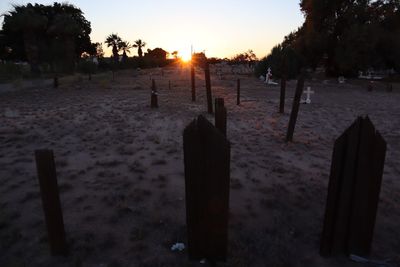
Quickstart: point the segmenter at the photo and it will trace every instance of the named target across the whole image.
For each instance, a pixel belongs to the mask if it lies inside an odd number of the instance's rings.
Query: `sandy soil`
[[[178,241],[186,244],[185,203],[182,138],[183,128],[200,113],[213,122],[213,117],[207,114],[203,73],[197,70],[197,102],[191,103],[189,69],[167,68],[163,70],[120,71],[112,82],[110,73],[94,75],[91,82],[82,76],[60,78],[60,88],[52,89],[49,82],[22,90],[8,90],[0,95],[0,266],[205,266],[209,265],[188,261],[186,252],[171,252],[170,247]],[[229,242],[229,260],[220,266],[363,266],[343,258],[326,259],[319,256],[319,243],[325,206],[333,142],[359,115],[368,114],[387,142],[388,146],[371,258],[381,260],[390,259],[393,266],[400,266],[400,86],[396,84],[393,93],[385,92],[384,85],[376,84],[373,92],[367,92],[365,82],[353,81],[340,85],[333,81],[324,82],[312,81],[305,82],[316,92],[310,105],[301,105],[293,143],[284,142],[295,85],[295,81],[288,82],[286,109],[283,115],[278,113],[279,87],[267,87],[254,77],[242,75],[242,105],[236,106],[236,75],[225,74],[221,81],[216,75],[212,75],[213,97],[224,97],[228,112],[228,137],[232,143]],[[71,252],[69,257],[50,257],[34,159],[34,149],[46,148],[54,150],[67,238]],[[149,109],[151,77],[155,79],[159,92],[159,110]]]

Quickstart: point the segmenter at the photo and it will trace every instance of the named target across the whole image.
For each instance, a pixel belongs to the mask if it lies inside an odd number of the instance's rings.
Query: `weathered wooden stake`
[[[368,84],[368,90],[370,93],[373,89],[373,81],[370,81]]]
[[[151,108],[158,108],[158,95],[155,83],[155,81],[156,80],[152,79],[151,97]]]
[[[237,79],[237,105],[240,105],[240,91],[241,83],[240,79]]]
[[[296,123],[298,114],[301,96],[303,92],[304,86],[304,76],[305,75],[301,74],[297,82],[297,85],[293,102],[291,114],[286,137],[286,142],[290,142],[293,140],[293,136]]]
[[[224,99],[222,98],[216,98],[215,101],[215,127],[219,130],[226,136],[227,132],[227,110],[225,106],[224,105]]]
[[[230,142],[212,124],[203,117],[200,116],[185,128],[183,136],[185,178],[186,206],[186,213],[188,240],[188,253],[190,259],[195,260],[207,259],[211,261],[225,261],[227,254],[228,232],[229,200],[230,166]]]
[[[392,92],[393,90],[393,85],[390,83],[388,83],[387,86],[387,90],[388,92]]]
[[[280,95],[280,102],[279,111],[282,115],[284,113],[285,103],[286,84],[286,77],[283,76],[281,80]]]
[[[52,255],[67,255],[67,247],[62,212],[59,195],[53,151],[49,150],[35,150],[35,156],[38,176],[44,213],[47,229],[49,242]]]
[[[386,143],[380,134],[376,130],[368,117],[364,118],[359,117],[336,141],[334,146],[326,207],[324,224],[322,233],[320,253],[324,256],[328,256],[342,254],[348,255],[353,254],[361,256],[369,256],[378,204],[386,151]]]
[[[207,99],[208,113],[212,114],[213,113],[212,96],[211,88],[210,73],[209,64],[207,60],[205,63],[205,75],[206,91]]]
[[[196,96],[195,79],[195,71],[194,64],[195,63],[191,62],[191,85],[192,101],[195,102],[196,100]]]
[[[55,75],[53,81],[53,86],[54,88],[58,88],[59,84],[58,77],[58,75]]]

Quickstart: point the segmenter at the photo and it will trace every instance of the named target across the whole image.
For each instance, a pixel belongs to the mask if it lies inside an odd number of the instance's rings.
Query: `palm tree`
[[[130,53],[130,49],[133,47],[130,43],[126,41],[121,41],[119,45],[119,49],[123,51],[122,60],[125,63],[126,62],[128,57],[127,54],[128,53]]]
[[[143,56],[142,47],[143,49],[146,45],[147,44],[140,39],[139,39],[137,40],[136,40],[133,46],[134,48],[138,48],[138,54],[140,58]]]
[[[105,42],[107,45],[107,47],[112,47],[112,51],[114,60],[115,61],[113,62],[117,64],[119,60],[119,55],[118,53],[120,49],[120,45],[122,41],[122,39],[116,34],[111,34],[106,38]]]

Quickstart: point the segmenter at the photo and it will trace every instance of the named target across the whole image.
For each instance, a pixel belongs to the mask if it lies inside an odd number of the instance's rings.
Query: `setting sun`
[[[181,60],[184,62],[189,62],[191,59],[191,55],[190,51],[182,51],[180,55],[181,55]]]

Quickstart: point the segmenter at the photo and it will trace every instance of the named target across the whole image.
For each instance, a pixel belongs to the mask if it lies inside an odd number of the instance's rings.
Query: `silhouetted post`
[[[370,93],[373,89],[373,81],[370,81],[368,84],[368,90]]]
[[[207,60],[205,63],[205,77],[206,89],[207,99],[208,113],[212,114],[213,113],[212,100],[211,84],[210,77],[210,73],[209,64]]]
[[[35,156],[38,176],[44,213],[47,229],[49,242],[52,255],[67,255],[67,247],[64,228],[63,218],[60,201],[57,180],[53,151],[49,150],[35,150]]]
[[[241,83],[240,79],[237,79],[237,105],[240,105],[240,91]]]
[[[224,99],[222,98],[216,98],[215,101],[215,127],[219,130],[226,136],[227,130],[227,110],[225,106],[224,105]]]
[[[58,77],[57,73],[54,77],[53,82],[53,86],[54,88],[58,88],[59,84]]]
[[[279,111],[282,115],[284,113],[285,101],[286,84],[286,78],[284,75],[281,80],[280,95],[280,102]]]
[[[91,71],[89,71],[88,76],[88,80],[91,81],[92,79]]]
[[[388,92],[392,92],[393,90],[393,85],[390,83],[388,83],[387,86],[387,90]]]
[[[325,215],[320,251],[321,255],[326,256],[341,254],[347,255],[352,254],[363,256],[369,256],[378,204],[386,151],[386,143],[378,131],[376,131],[372,123],[368,117],[365,118],[359,117],[336,141],[334,146]]]
[[[290,142],[293,140],[293,136],[296,123],[298,114],[301,96],[303,92],[304,86],[304,76],[305,75],[301,74],[298,80],[292,107],[290,119],[287,132],[286,138],[286,142]]]
[[[169,90],[171,90],[171,81],[169,79],[168,86]]]
[[[151,108],[158,108],[158,95],[155,83],[155,81],[156,80],[152,79],[151,97]]]
[[[192,102],[195,102],[196,100],[196,96],[195,79],[195,70],[193,61],[192,59],[191,66],[191,88],[192,98]]]
[[[228,236],[229,196],[230,170],[230,144],[226,137],[202,116],[200,116],[185,128],[183,136],[185,178],[186,206],[186,213],[188,240],[188,253],[190,259],[195,260],[207,259],[211,261],[226,260]]]

